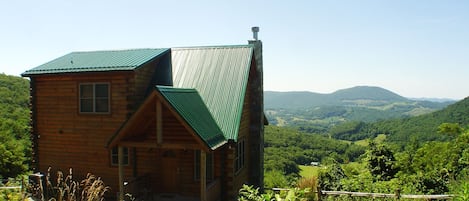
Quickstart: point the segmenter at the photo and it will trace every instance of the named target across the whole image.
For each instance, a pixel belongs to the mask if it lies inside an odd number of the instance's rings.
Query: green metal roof
[[[237,46],[198,47],[182,48],[173,48],[171,53],[172,57],[173,83],[175,88],[193,88],[197,90],[209,111],[227,139],[237,140],[241,118],[244,99],[247,86],[249,73],[253,51],[253,46],[249,45],[241,45]]]
[[[78,52],[73,52],[63,56],[44,64],[29,70],[23,73],[22,76],[30,76],[44,74],[69,73],[88,72],[115,71],[120,71],[133,70],[168,51],[168,48],[164,48],[160,49],[138,49],[124,50],[102,51]]]
[[[196,89],[188,89],[168,87],[160,86],[155,87],[159,93],[163,96],[185,121],[192,127],[197,134],[212,150],[227,142],[222,132],[213,118],[205,104]]]

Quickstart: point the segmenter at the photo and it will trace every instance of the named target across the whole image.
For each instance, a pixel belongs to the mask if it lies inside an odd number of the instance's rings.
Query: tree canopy
[[[2,142],[0,145],[0,177],[14,177],[27,171],[31,153],[30,149],[29,130],[29,81],[20,77],[10,76],[4,74],[0,74],[0,142]]]

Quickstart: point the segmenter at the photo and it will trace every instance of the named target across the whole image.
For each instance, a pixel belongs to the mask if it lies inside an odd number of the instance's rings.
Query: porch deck
[[[141,176],[133,179],[125,185],[125,196],[124,196],[126,200],[145,201],[200,201],[200,197],[189,196],[176,193],[168,193],[154,192],[149,188],[150,184],[149,175],[144,175],[146,176]],[[207,193],[206,200],[211,201],[219,201],[220,199],[221,184],[218,179],[214,181],[207,185],[206,193]]]

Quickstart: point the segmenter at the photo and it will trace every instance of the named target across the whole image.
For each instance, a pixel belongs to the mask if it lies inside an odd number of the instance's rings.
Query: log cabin
[[[30,78],[31,116],[31,136],[33,147],[33,171],[44,172],[50,167],[54,170],[66,171],[71,167],[75,177],[92,173],[100,177],[112,189],[110,195],[123,201],[125,193],[156,200],[160,196],[170,200],[177,200],[183,197],[201,201],[236,200],[238,191],[245,184],[263,188],[263,137],[264,127],[267,123],[263,111],[262,42],[257,39],[258,27],[253,27],[254,39],[243,45],[99,51],[73,52],[26,71],[21,76]]]

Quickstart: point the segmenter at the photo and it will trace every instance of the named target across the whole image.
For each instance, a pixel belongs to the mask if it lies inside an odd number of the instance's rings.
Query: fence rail
[[[7,189],[22,189],[22,186],[9,186],[5,187],[0,187],[0,190]]]
[[[18,190],[23,191],[24,185],[24,180],[12,179],[1,179],[0,182],[0,190],[11,190],[20,189]],[[20,184],[20,186],[18,186],[8,185],[9,182],[13,182],[17,184],[16,185]],[[7,186],[4,186],[5,185]]]
[[[406,199],[412,199],[435,200],[451,200],[456,196],[454,195],[418,195],[400,194],[400,190],[396,190],[396,193],[392,194],[380,193],[355,192],[344,191],[323,191],[318,188],[314,193],[316,193],[319,201],[320,200],[326,196],[335,196],[346,195],[352,197],[359,197],[380,198],[388,198],[401,199],[399,198]],[[270,190],[275,191],[273,192],[287,191],[291,189],[283,188],[271,188]]]
[[[347,195],[353,197],[360,197],[381,198],[393,198],[397,199],[401,198],[408,199],[415,199],[434,200],[452,200],[454,196],[455,195],[414,195],[400,194],[397,190],[395,194],[373,193],[358,192],[338,191],[320,191],[321,193],[320,197],[325,196],[330,196]]]

